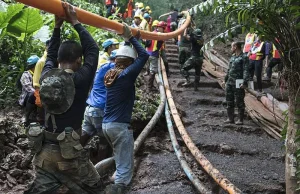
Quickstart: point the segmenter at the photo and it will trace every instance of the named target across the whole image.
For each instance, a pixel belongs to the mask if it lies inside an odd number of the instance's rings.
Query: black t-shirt
[[[73,103],[69,109],[65,113],[54,115],[57,127],[56,133],[60,133],[67,127],[72,127],[75,131],[81,128],[83,118],[86,105],[86,101],[90,87],[92,83],[97,67],[98,63],[98,59],[99,49],[96,43],[87,30],[80,24],[76,24],[74,27],[79,35],[82,47],[84,59],[84,63],[80,69],[73,74],[73,79],[75,87],[75,95]],[[57,61],[58,51],[60,44],[60,29],[55,28],[52,36],[50,40],[50,44],[48,49],[48,53],[46,62],[42,72],[42,78],[45,73],[58,66]],[[51,119],[48,119],[48,127],[46,130],[53,133],[53,129]]]
[[[204,39],[202,38],[198,39],[200,38],[194,38],[196,37],[192,34],[190,35],[191,47],[191,55],[194,56],[202,56],[202,54],[200,54],[200,51],[203,46],[204,42]]]

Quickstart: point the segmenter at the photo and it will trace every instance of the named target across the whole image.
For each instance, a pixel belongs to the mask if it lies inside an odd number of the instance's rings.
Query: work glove
[[[126,23],[123,23],[123,34],[120,35],[123,37],[125,41],[129,41],[130,38],[133,37],[132,33],[129,27]]]

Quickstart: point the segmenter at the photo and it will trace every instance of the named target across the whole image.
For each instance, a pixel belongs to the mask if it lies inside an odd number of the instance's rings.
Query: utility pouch
[[[80,136],[72,129],[72,131],[68,131],[66,130],[61,133],[57,138],[58,142],[59,140],[59,145],[61,150],[61,154],[64,159],[71,159],[78,158],[81,154],[83,150],[83,148],[79,140],[80,140]]]
[[[38,153],[41,151],[44,138],[44,130],[42,126],[37,123],[31,123],[29,127],[29,129],[27,135],[29,142],[29,148],[33,151],[31,152],[35,154]]]

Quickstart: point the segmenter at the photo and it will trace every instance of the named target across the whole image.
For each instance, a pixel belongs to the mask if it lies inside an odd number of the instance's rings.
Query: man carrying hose
[[[84,147],[87,143],[95,134],[99,134],[99,142],[97,159],[102,160],[109,157],[109,145],[106,139],[103,135],[102,128],[102,121],[104,113],[104,109],[106,101],[106,89],[104,83],[104,77],[108,70],[115,67],[115,59],[117,50],[111,51],[111,55],[109,58],[110,61],[104,64],[97,70],[94,81],[93,87],[88,98],[86,102],[87,106],[85,110],[84,119],[82,126],[82,131],[81,142]]]
[[[184,72],[182,71],[184,64],[190,56],[191,54],[190,47],[191,49],[191,42],[188,38],[189,35],[192,31],[192,29],[190,25],[189,24],[189,28],[188,26],[181,35],[180,34],[178,39],[179,53],[179,61],[181,72],[181,73],[184,77]],[[186,86],[190,84],[190,83],[187,79],[186,82],[182,84],[182,86]],[[185,19],[183,22],[184,23]]]
[[[43,127],[35,123],[31,123],[28,131],[29,145],[33,153],[35,153],[33,164],[35,165],[36,177],[29,190],[24,193],[29,194],[55,193],[63,184],[67,187],[70,193],[81,194],[100,193],[101,189],[100,181],[100,177],[94,166],[90,161],[88,151],[84,149],[80,143],[80,133],[84,112],[86,99],[97,68],[99,48],[87,30],[81,25],[77,19],[76,13],[73,7],[67,3],[62,3],[66,16],[65,20],[71,23],[79,35],[81,41],[81,45],[74,41],[65,41],[60,46],[60,29],[64,20],[56,16],[55,19],[55,27],[50,42],[46,62],[42,72],[40,91],[41,102],[46,112],[45,121],[45,126]],[[84,56],[84,64],[80,64]]]
[[[203,48],[204,40],[202,35],[202,31],[199,29],[195,29],[188,37],[187,35],[187,39],[191,41],[191,56],[184,64],[182,70],[183,74],[185,77],[188,84],[190,83],[189,73],[188,71],[193,68],[195,69],[195,75],[194,86],[194,90],[197,91],[200,80],[200,76],[203,60],[203,54],[201,50],[202,46]]]
[[[135,97],[135,81],[149,57],[148,53],[144,49],[133,36],[128,26],[124,24],[123,36],[125,40],[130,42],[133,45],[134,49],[129,46],[124,46],[120,48],[116,54],[116,63],[115,68],[109,70],[106,74],[104,80],[107,90],[107,98],[102,127],[104,135],[112,146],[116,165],[116,170],[115,183],[106,188],[106,193],[113,194],[119,194],[124,193],[132,178],[133,172],[133,153],[134,143],[132,130],[128,129],[131,119]],[[138,56],[136,58],[136,51]]]
[[[229,68],[225,77],[226,88],[225,90],[226,94],[227,108],[228,119],[223,123],[234,123],[234,117],[235,99],[238,109],[238,115],[239,119],[236,123],[236,125],[242,125],[244,116],[245,105],[244,101],[245,93],[244,89],[247,88],[248,82],[250,77],[249,68],[249,58],[248,60],[247,54],[242,52],[241,43],[239,42],[233,42],[231,46],[231,50],[233,54],[230,60],[229,64]],[[243,79],[243,80],[242,84],[238,86],[238,89],[236,86],[236,80],[238,79]]]

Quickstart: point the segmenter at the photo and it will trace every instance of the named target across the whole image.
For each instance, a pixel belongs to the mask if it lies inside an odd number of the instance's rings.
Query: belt
[[[49,141],[58,143],[59,141],[57,140],[57,136],[58,137],[60,133],[54,133],[44,130],[44,134],[45,140],[48,140]],[[81,129],[77,129],[79,130],[74,130],[77,134],[81,135]]]

